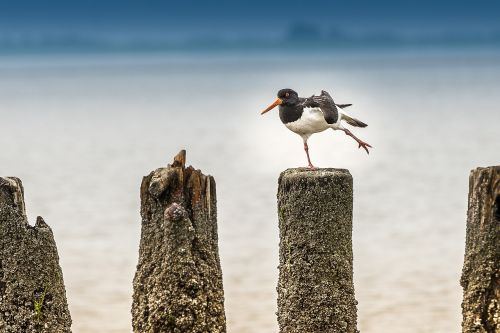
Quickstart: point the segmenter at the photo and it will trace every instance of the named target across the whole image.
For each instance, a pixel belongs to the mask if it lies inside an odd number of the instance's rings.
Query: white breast
[[[325,120],[321,109],[317,108],[304,108],[302,116],[296,121],[285,124],[288,129],[300,135],[306,139],[314,133],[321,132],[331,127]]]

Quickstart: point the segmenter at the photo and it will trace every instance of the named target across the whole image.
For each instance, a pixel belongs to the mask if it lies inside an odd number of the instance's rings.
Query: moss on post
[[[141,187],[141,205],[142,227],[139,255],[139,261],[133,284],[134,290],[132,309],[133,329],[134,333],[222,333],[226,332],[222,278],[218,250],[216,199],[215,181],[213,177],[203,175],[200,170],[185,166],[185,151],[181,151],[174,159],[172,165],[154,171],[144,178]]]
[[[322,333],[327,332],[350,333],[357,332],[357,313],[353,282],[352,225],[353,192],[351,175],[347,169],[321,169],[312,171],[308,169],[287,169],[281,173],[279,180],[278,199],[279,226],[280,232],[278,298],[278,321],[281,333]]]
[[[462,329],[463,333],[493,333],[500,332],[500,196],[500,166],[484,168],[478,168],[471,171],[469,179],[469,192],[465,255],[461,283],[464,293],[462,305],[462,312],[463,316]]]

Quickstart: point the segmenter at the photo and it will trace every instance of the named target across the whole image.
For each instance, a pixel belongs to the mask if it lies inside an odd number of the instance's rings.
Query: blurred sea
[[[24,182],[29,220],[41,214],[53,229],[58,246],[75,333],[130,332],[132,281],[137,261],[140,228],[139,187],[143,175],[160,166],[166,165],[181,148],[187,149],[188,163],[216,177],[218,194],[219,242],[224,278],[228,331],[238,333],[278,332],[275,315],[278,254],[276,195],[278,174],[286,168],[307,165],[300,138],[282,125],[275,111],[260,117],[259,112],[273,100],[278,89],[290,86],[306,97],[325,89],[340,103],[354,103],[349,112],[370,125],[365,129],[354,129],[354,133],[375,147],[369,157],[347,136],[329,131],[313,136],[309,142],[312,160],[317,166],[349,168],[354,178],[354,229],[355,283],[360,330],[365,333],[459,332],[461,319],[461,289],[459,281],[463,259],[469,169],[500,163],[500,107],[500,59],[498,51],[406,51],[393,53],[364,51],[316,54],[205,53],[197,56],[178,54],[144,54],[0,56],[0,175],[20,177]]]

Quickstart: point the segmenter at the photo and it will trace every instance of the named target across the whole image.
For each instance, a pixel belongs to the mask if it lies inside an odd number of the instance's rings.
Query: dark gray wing
[[[322,111],[325,119],[328,124],[332,124],[337,122],[339,116],[337,107],[334,101],[330,95],[325,91],[321,91],[321,93],[318,97],[314,95],[308,98],[305,98],[303,104],[304,107],[319,107]]]

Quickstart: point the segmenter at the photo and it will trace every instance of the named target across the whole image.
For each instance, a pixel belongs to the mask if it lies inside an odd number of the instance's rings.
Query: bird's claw
[[[361,148],[363,148],[367,153],[368,155],[369,153],[368,147],[369,148],[374,148],[369,144],[365,142],[361,141],[357,143],[359,144],[358,149]]]

